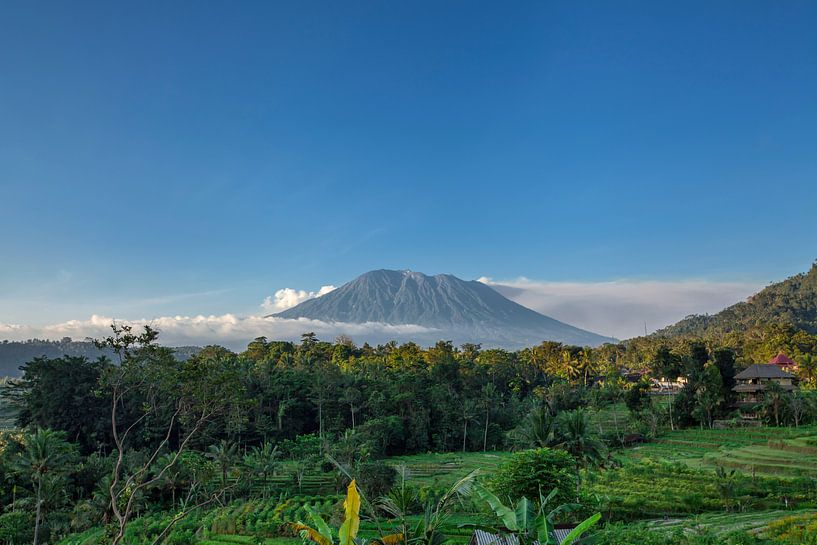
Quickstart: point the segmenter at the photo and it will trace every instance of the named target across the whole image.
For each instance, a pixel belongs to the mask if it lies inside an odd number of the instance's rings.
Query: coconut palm
[[[51,480],[65,468],[71,457],[71,446],[63,439],[62,434],[45,429],[39,429],[34,432],[26,433],[23,440],[24,448],[16,461],[18,470],[22,473],[28,473],[35,488],[35,524],[33,545],[38,545],[43,511],[44,499]]]
[[[176,493],[183,479],[184,468],[182,464],[170,464],[175,457],[175,453],[166,453],[158,458],[156,464],[157,472],[167,466],[171,467],[163,473],[162,477],[157,485],[164,487],[169,488],[171,492],[171,508],[175,508],[176,504]]]
[[[219,444],[209,446],[205,456],[214,461],[220,470],[221,478],[221,488],[226,491],[227,483],[228,473],[237,455],[238,448],[236,444],[232,443],[222,439]],[[224,498],[224,492],[221,497]]]
[[[512,433],[512,438],[519,448],[539,448],[552,446],[554,443],[555,419],[547,403],[542,402],[532,409],[522,422]]]
[[[251,473],[260,477],[262,484],[262,493],[265,500],[267,497],[268,489],[267,485],[268,477],[273,473],[276,466],[276,460],[278,456],[278,450],[277,446],[273,447],[270,443],[265,442],[259,447],[253,447],[250,452],[244,456],[244,464]]]
[[[431,499],[426,503],[421,517],[415,522],[410,522],[407,518],[408,513],[405,507],[401,505],[391,496],[380,498],[372,510],[375,515],[378,511],[387,513],[396,522],[397,532],[373,540],[373,545],[441,545],[447,540],[447,536],[443,533],[443,527],[448,521],[452,510],[458,498],[471,494],[474,481],[479,471],[474,471],[456,482],[434,503]]]
[[[489,425],[491,410],[497,402],[498,391],[496,387],[493,383],[486,383],[481,390],[480,405],[485,412],[485,418],[483,434],[483,452],[487,451],[487,442]]]
[[[780,416],[781,410],[786,401],[786,393],[778,383],[772,381],[767,384],[764,393],[763,404],[767,411],[772,413],[776,426],[780,426]]]
[[[604,445],[596,436],[591,429],[587,416],[582,409],[562,413],[557,420],[557,437],[556,446],[564,450],[573,456],[576,462],[576,494],[578,502],[581,483],[581,469],[589,465],[597,465],[603,460],[606,449]]]
[[[806,383],[810,386],[814,384],[814,380],[817,375],[817,358],[816,358],[810,354],[806,354],[801,356],[798,367],[799,373]]]
[[[477,419],[477,405],[472,399],[466,399],[461,403],[460,410],[460,417],[463,422],[462,452],[466,452],[468,423]]]

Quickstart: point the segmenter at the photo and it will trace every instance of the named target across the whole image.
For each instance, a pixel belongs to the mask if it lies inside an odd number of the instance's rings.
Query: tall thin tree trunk
[[[483,452],[487,452],[487,435],[488,431],[489,421],[490,408],[489,408],[487,409],[486,410],[486,418],[484,430],[483,445]]]
[[[38,545],[39,541],[39,533],[41,516],[42,502],[42,474],[38,480],[37,495],[37,502],[35,519],[35,523],[34,538],[33,545]]]
[[[576,500],[578,504],[580,501],[580,488],[581,480],[580,469],[580,465],[577,460],[576,467]]]
[[[616,432],[617,437],[620,443],[622,441],[621,434],[619,428],[617,416],[617,412],[616,403],[614,403],[613,406],[613,415],[614,425]]]
[[[465,452],[466,450],[467,429],[468,420],[466,420],[468,419],[464,420],[464,430],[463,435],[462,452]]]

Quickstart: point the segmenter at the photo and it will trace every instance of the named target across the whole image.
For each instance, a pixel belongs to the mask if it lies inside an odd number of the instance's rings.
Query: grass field
[[[669,432],[651,443],[620,451],[619,456],[622,460],[636,460],[651,459],[683,462],[691,467],[712,470],[719,466],[736,469],[748,475],[766,475],[778,477],[817,477],[817,426],[804,426],[799,428],[762,428],[711,430],[707,429],[701,430],[692,429]]]
[[[449,486],[471,472],[478,469],[483,473],[490,473],[497,469],[499,465],[511,455],[507,452],[468,452],[466,453],[433,453],[409,456],[393,457],[388,460],[389,464],[398,469],[405,466],[407,480],[421,486]]]
[[[717,534],[738,531],[762,532],[787,520],[811,519],[817,505],[817,426],[797,428],[762,428],[719,430],[687,429],[666,433],[654,442],[616,451],[615,457],[623,464],[619,467],[592,471],[586,474],[583,486],[589,501],[595,502],[609,520],[638,521],[656,531],[708,532]],[[205,528],[207,537],[200,540],[198,545],[297,545],[299,538],[255,538],[252,534],[271,535],[265,525],[272,520],[306,520],[303,506],[308,505],[328,516],[342,497],[326,491],[334,489],[333,477],[327,474],[310,476],[304,480],[304,494],[287,493],[285,498],[231,504],[212,514]],[[420,487],[446,488],[475,469],[490,477],[511,454],[507,452],[470,452],[413,455],[390,458],[387,463],[399,469],[405,468],[408,481]],[[459,525],[479,521],[473,505],[466,502],[461,511],[451,517],[445,531],[454,543],[465,544],[472,531]],[[736,469],[740,476],[735,494],[725,499],[721,481],[713,471],[718,466]],[[375,522],[364,520],[361,524],[361,537],[369,539],[378,536]],[[614,420],[611,413],[597,415],[602,429]],[[63,545],[97,544],[96,539],[85,541],[66,541]],[[280,476],[281,481],[291,490],[291,476]]]
[[[669,531],[681,528],[692,530],[706,530],[715,534],[725,534],[737,531],[762,532],[772,523],[784,518],[801,515],[812,514],[813,510],[788,511],[784,510],[770,510],[747,513],[732,513],[734,512],[701,515],[692,517],[653,521],[648,524],[652,529]]]

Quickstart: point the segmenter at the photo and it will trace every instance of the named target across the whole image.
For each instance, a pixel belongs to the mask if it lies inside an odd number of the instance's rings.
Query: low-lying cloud
[[[299,290],[291,288],[285,288],[277,290],[273,296],[267,296],[261,304],[261,308],[268,313],[277,313],[297,305],[307,300],[322,296],[336,289],[334,285],[324,285],[317,292],[313,291]]]
[[[159,331],[162,344],[174,346],[220,344],[236,350],[242,350],[251,339],[261,336],[277,340],[298,340],[304,332],[315,332],[320,339],[330,341],[340,335],[346,335],[361,342],[368,340],[383,342],[393,339],[408,339],[417,336],[423,337],[432,335],[435,330],[417,325],[393,325],[375,322],[359,323],[328,322],[303,318],[295,319],[286,319],[274,317],[254,316],[241,317],[231,314],[217,315],[177,316],[135,320],[122,320],[104,316],[94,315],[86,320],[75,320],[39,327],[0,323],[0,339],[23,340],[34,338],[55,339],[70,337],[75,340],[82,340],[87,337],[100,338],[111,334],[110,326],[113,322],[131,325],[138,328],[148,324]]]
[[[659,281],[624,280],[604,282],[546,282],[534,281],[523,277],[512,281],[495,281],[484,276],[478,280],[489,285],[510,299],[522,305],[575,326],[605,335],[625,339],[644,334],[645,328],[651,332],[676,322],[691,314],[715,313],[730,305],[743,300],[760,290],[764,285],[756,283],[720,282],[701,280]]]
[[[700,280],[666,281],[543,282],[522,278],[510,281],[497,281],[485,277],[478,279],[520,304],[567,323],[604,335],[625,339],[644,334],[645,327],[650,332],[673,323],[691,314],[714,313],[736,302],[743,300],[764,286],[755,283],[719,282]],[[138,327],[149,324],[160,331],[162,343],[174,346],[220,344],[240,351],[251,340],[262,335],[270,339],[298,340],[304,332],[315,332],[322,340],[331,340],[340,335],[346,335],[358,342],[382,343],[391,340],[433,343],[446,332],[413,324],[399,325],[371,322],[361,324],[323,321],[304,318],[286,319],[261,315],[241,316],[229,313],[220,315],[165,316],[152,319],[122,320],[96,314],[85,320],[73,320],[42,326],[35,326],[0,323],[0,339],[14,340],[71,338],[81,340],[87,337],[98,338],[109,335],[111,322],[125,323]],[[288,288],[278,290],[259,305],[266,315],[279,312],[299,303],[331,292],[335,287],[327,284],[316,291],[299,290]]]

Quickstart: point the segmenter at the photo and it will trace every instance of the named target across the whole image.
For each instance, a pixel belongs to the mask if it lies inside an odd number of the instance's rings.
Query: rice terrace
[[[817,545],[817,1],[428,1],[225,0],[156,2],[3,0],[0,11],[0,545]]]

